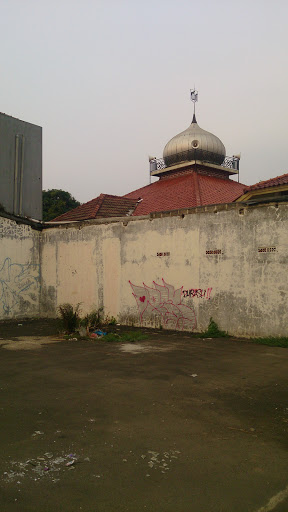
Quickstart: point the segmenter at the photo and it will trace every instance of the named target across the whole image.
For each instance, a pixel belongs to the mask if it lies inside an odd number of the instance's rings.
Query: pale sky
[[[192,120],[193,106],[190,100],[190,90],[195,85],[200,94],[196,112],[199,126],[222,139],[228,156],[241,152],[240,182],[250,184],[288,172],[287,158],[288,70],[287,62],[288,36],[288,0],[213,0],[48,0],[0,0],[0,27],[1,39],[0,66],[0,111],[43,127],[43,189],[60,188],[67,191],[83,203],[103,193],[122,195],[149,183],[148,155],[160,157],[168,140],[188,127]]]

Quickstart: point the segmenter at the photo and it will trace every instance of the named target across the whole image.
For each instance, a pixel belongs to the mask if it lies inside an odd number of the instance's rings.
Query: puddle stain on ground
[[[3,340],[0,339],[0,344],[4,349],[11,350],[33,350],[38,349],[47,344],[58,343],[64,340],[63,339],[54,337],[44,337],[26,336],[24,337],[19,337],[12,340],[7,339]]]
[[[144,344],[136,343],[124,343],[119,346],[119,349],[123,352],[135,354],[143,352],[160,351],[165,351],[165,352],[173,349],[173,346],[170,346],[166,344],[165,346],[161,346],[158,344],[142,343]]]

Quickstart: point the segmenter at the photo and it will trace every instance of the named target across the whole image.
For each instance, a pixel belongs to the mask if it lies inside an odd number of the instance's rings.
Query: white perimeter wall
[[[39,316],[40,278],[39,242],[40,232],[34,230],[28,225],[17,223],[13,220],[4,217],[0,217],[0,320],[6,319]]]
[[[250,207],[237,204],[193,209],[151,218],[130,218],[88,223],[79,223],[47,229],[42,232],[41,264],[42,268],[41,314],[54,316],[58,305],[67,302],[74,304],[81,303],[82,313],[104,306],[105,313],[115,316],[122,324],[154,326],[201,331],[206,329],[211,316],[217,322],[220,328],[234,335],[248,336],[287,335],[288,316],[287,309],[287,285],[288,241],[287,237],[288,205]]]

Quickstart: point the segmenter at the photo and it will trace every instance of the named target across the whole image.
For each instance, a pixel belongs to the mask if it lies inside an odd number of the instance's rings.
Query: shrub
[[[66,303],[59,305],[58,310],[60,315],[63,328],[66,332],[71,333],[75,332],[75,331],[78,326],[80,322],[80,304],[76,304],[75,309],[71,304],[67,303]]]
[[[93,329],[102,325],[103,321],[103,307],[101,307],[96,310],[94,310],[90,313],[85,316],[80,322],[80,325],[87,328],[87,330]]]
[[[117,321],[117,319],[113,316],[106,315],[103,321],[103,324],[106,325],[116,325]]]
[[[213,319],[211,316],[210,321],[207,330],[200,336],[205,337],[227,337],[228,335],[228,333],[220,330],[217,324]]]

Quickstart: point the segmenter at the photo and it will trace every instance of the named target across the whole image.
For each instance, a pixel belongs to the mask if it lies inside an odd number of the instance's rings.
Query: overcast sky
[[[102,193],[122,195],[149,183],[148,155],[160,157],[168,140],[188,127],[192,120],[193,106],[188,92],[195,85],[200,94],[196,112],[199,126],[217,135],[224,143],[228,156],[241,152],[240,182],[250,184],[288,172],[287,158],[288,72],[287,58],[288,38],[288,0],[217,0],[48,0],[0,0],[0,30],[2,42],[0,56],[0,111],[43,127],[43,189],[60,188],[68,191],[82,203]]]

